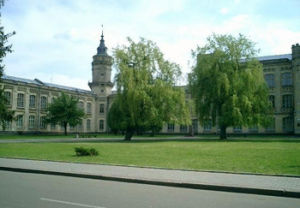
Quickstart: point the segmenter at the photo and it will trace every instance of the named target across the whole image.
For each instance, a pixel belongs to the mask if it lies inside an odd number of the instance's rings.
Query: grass
[[[86,143],[34,143],[0,144],[0,157],[24,158],[35,159],[59,161],[108,164],[129,165],[148,167],[155,167],[176,169],[203,170],[238,172],[256,173],[278,175],[284,174],[295,175],[300,175],[300,140],[294,139],[285,140],[279,139],[259,139],[258,137],[254,139],[236,139],[225,141],[221,141],[213,139],[166,141],[168,140],[154,141],[156,140],[124,142],[108,142]],[[94,148],[99,152],[99,156],[93,157],[76,157],[74,149],[76,147]]]

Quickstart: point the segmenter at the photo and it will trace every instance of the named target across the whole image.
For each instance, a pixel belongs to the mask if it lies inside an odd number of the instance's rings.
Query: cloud
[[[228,14],[229,10],[228,8],[221,8],[220,13],[224,15],[227,14]]]
[[[300,23],[295,19],[288,17],[280,18],[278,14],[275,20],[267,13],[260,13],[269,9],[268,1],[248,1],[242,4],[238,0],[230,1],[218,1],[217,5],[209,1],[183,0],[166,1],[162,0],[145,1],[121,0],[102,1],[88,0],[84,1],[28,0],[26,4],[21,0],[13,1],[7,1],[3,10],[2,22],[6,31],[16,30],[17,34],[8,41],[13,44],[13,53],[8,55],[4,61],[6,65],[6,74],[11,75],[30,78],[40,75],[42,77],[36,77],[46,81],[51,76],[54,83],[87,88],[86,82],[91,79],[91,67],[92,57],[96,52],[99,42],[101,30],[101,24],[104,24],[104,32],[106,44],[111,55],[113,48],[119,45],[126,44],[126,37],[130,35],[135,41],[142,37],[152,40],[159,46],[168,59],[181,65],[185,75],[192,69],[188,63],[193,61],[191,57],[191,50],[195,49],[197,45],[204,46],[206,38],[214,32],[220,34],[244,34],[255,42],[261,49],[261,55],[284,53],[290,53],[291,44],[299,42],[300,32]],[[284,8],[288,13],[297,13],[296,6]]]

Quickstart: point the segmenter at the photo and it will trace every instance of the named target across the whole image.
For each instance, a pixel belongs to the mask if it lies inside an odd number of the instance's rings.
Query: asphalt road
[[[195,207],[212,208],[219,207],[226,208],[241,207],[246,208],[255,207],[274,208],[279,207],[296,208],[300,207],[300,199],[245,194],[189,189],[158,186],[97,180],[70,177],[46,175],[0,171],[0,207],[3,208],[67,208],[80,208],[84,207],[89,208],[122,208],[167,207],[174,208],[178,207],[182,208]]]

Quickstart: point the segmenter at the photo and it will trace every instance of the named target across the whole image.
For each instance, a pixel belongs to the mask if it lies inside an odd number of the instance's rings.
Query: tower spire
[[[100,42],[99,48],[98,46],[97,51],[97,55],[107,55],[107,46],[106,48],[104,39],[103,30],[103,24],[102,27],[102,32]]]

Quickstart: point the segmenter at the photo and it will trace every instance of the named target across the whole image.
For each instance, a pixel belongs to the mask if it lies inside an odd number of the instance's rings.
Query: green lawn
[[[111,164],[130,165],[148,167],[156,167],[178,169],[223,171],[274,174],[285,174],[300,175],[300,140],[287,140],[257,139],[220,141],[211,139],[209,140],[202,140],[194,141],[190,140],[184,141],[149,141],[115,142],[81,143],[36,143],[0,144],[0,157],[28,158],[35,159],[89,163]],[[99,152],[99,156],[95,157],[75,157],[74,147],[95,147]]]

